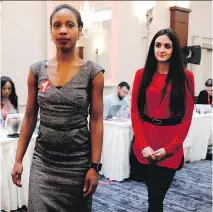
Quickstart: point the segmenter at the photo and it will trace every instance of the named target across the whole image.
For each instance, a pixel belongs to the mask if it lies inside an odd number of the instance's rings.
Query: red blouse
[[[181,124],[176,125],[172,126],[159,126],[143,121],[139,116],[137,105],[137,97],[140,84],[143,73],[143,69],[139,69],[136,73],[133,85],[131,105],[131,113],[132,125],[135,138],[135,141],[133,145],[133,150],[139,162],[144,164],[148,164],[148,160],[146,158],[142,158],[142,152],[141,152],[144,148],[149,146],[155,151],[163,147],[168,155],[160,161],[156,161],[156,165],[172,168],[176,169],[180,165],[183,154],[183,143],[188,133],[192,118],[193,111],[194,107],[194,77],[191,71],[186,71],[186,75],[189,82],[189,86],[191,86],[191,91],[193,92],[193,96],[186,85],[186,110],[185,115]],[[169,104],[171,85],[168,85],[167,90],[161,105],[160,106],[161,96],[161,92],[164,86],[167,74],[161,74],[158,72],[156,72],[153,77],[151,85],[148,88],[146,92],[148,116],[154,118],[167,118],[170,116],[169,109]]]

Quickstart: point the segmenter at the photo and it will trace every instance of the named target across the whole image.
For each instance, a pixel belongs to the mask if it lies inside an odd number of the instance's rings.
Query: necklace
[[[1,109],[3,118],[6,119],[6,117],[9,111],[10,111],[10,107],[11,103],[9,99],[5,105],[7,106],[3,107],[5,106],[1,103]]]

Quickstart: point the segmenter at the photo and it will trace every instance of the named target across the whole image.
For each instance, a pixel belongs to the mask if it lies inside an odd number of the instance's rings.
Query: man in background
[[[117,92],[109,95],[104,98],[104,104],[103,117],[104,119],[108,119],[113,117],[117,117],[122,114],[123,114],[126,108],[130,107],[130,103],[128,99],[125,97],[128,95],[130,88],[130,87],[128,83],[123,81],[124,82],[119,83],[117,87]]]

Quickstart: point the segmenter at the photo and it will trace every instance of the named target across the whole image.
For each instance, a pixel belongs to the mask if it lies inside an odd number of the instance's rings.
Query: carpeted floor
[[[164,203],[164,212],[212,212],[212,161],[206,160],[193,163],[186,163],[183,169],[177,172],[174,180],[166,196]],[[145,184],[129,180],[126,180],[122,182],[112,182],[102,177],[96,192],[93,197],[93,212],[146,212],[148,207],[147,198],[147,192]],[[26,212],[26,208],[22,208],[12,212]]]
[[[212,161],[205,160],[193,163],[186,163],[183,169],[177,172],[173,182],[166,196],[164,203],[164,212],[212,212]],[[147,198],[147,192],[145,184],[129,180],[121,182],[111,182],[104,178],[101,178],[100,183],[98,187],[96,192],[93,197],[93,212],[146,212],[148,207]]]

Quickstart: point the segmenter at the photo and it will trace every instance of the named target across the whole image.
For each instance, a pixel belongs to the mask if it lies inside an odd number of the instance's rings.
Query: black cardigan
[[[202,90],[199,94],[199,96],[198,96],[196,104],[208,104],[208,94],[206,90]],[[210,104],[212,101],[212,97],[210,94]]]

